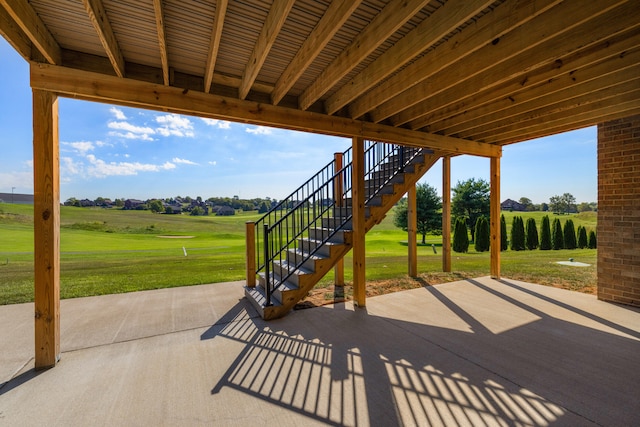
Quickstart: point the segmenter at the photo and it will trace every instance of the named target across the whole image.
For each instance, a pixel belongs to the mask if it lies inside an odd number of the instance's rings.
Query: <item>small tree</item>
[[[589,232],[588,247],[590,249],[596,249],[597,247],[597,241],[596,232],[592,230]]]
[[[534,218],[528,218],[526,225],[526,240],[525,245],[528,250],[534,250],[538,248],[539,242],[537,227],[536,223]]]
[[[488,251],[490,248],[490,235],[489,224],[485,216],[479,218],[476,222],[475,239],[475,251],[480,252]]]
[[[508,249],[508,240],[506,222],[504,215],[501,215],[501,225],[500,223],[501,229],[501,251],[504,251]]]
[[[416,185],[416,219],[417,233],[422,236],[422,244],[426,244],[426,234],[431,233],[438,235],[442,234],[442,212],[441,214],[442,205],[441,198],[439,197],[435,188],[426,183],[420,183]],[[395,210],[394,225],[407,231],[408,223],[408,210],[407,199],[403,199],[397,206]]]
[[[550,250],[552,247],[551,237],[550,222],[548,215],[545,215],[542,219],[541,227],[540,240],[540,250]]]
[[[469,243],[468,230],[466,224],[465,218],[458,218],[455,225],[454,232],[453,246],[452,248],[455,252],[464,253],[468,252]]]
[[[578,248],[583,249],[588,247],[588,239],[587,232],[585,227],[580,225],[577,230],[578,242],[577,240]]]
[[[565,221],[563,232],[564,248],[567,249],[576,249],[577,245],[575,227],[573,221],[569,219]]]
[[[155,199],[147,203],[150,210],[154,213],[160,213],[165,211],[165,209],[161,200]]]
[[[510,249],[516,251],[525,250],[525,237],[524,224],[522,218],[523,217],[515,216],[512,221],[511,236],[511,240]]]
[[[551,246],[553,250],[559,250],[564,248],[563,230],[562,229],[561,224],[558,218],[555,218],[552,225],[551,234],[552,238],[551,242],[552,244]]]
[[[204,215],[204,210],[202,207],[198,206],[195,206],[191,211],[190,215],[193,216],[199,216]]]

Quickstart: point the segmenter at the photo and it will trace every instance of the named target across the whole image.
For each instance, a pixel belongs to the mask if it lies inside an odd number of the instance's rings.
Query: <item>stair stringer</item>
[[[365,232],[367,232],[372,228],[383,220],[390,209],[409,191],[440,158],[442,154],[436,153],[431,154],[425,154],[423,162],[416,163],[413,172],[406,172],[403,174],[404,178],[403,182],[393,184],[394,191],[390,194],[383,194],[381,197],[382,201],[380,205],[373,206],[369,206],[370,215],[365,219]]]

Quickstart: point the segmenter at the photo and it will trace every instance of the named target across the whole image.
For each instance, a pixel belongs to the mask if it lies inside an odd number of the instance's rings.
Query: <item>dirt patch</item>
[[[478,274],[452,273],[441,273],[429,273],[421,274],[418,278],[404,277],[393,279],[373,281],[367,281],[366,296],[369,297],[444,283],[474,278]],[[318,286],[312,289],[305,298],[295,305],[294,310],[310,308],[353,300],[353,290],[351,285],[336,286],[332,284],[324,287]],[[595,295],[597,291],[597,286],[588,284],[576,286],[574,282],[555,279],[553,282],[525,276],[509,275],[511,279],[549,286]]]
[[[194,236],[189,236],[171,235],[159,235],[155,237],[161,238],[174,239],[190,239],[196,237]]]

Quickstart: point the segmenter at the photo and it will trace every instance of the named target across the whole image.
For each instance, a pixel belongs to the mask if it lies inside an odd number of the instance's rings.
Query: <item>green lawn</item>
[[[259,218],[258,214],[247,214],[228,217],[198,217],[154,214],[148,211],[130,211],[68,207],[61,207],[61,297],[67,298],[236,280],[244,279],[245,222]],[[28,205],[0,204],[0,305],[33,301],[33,207]],[[502,273],[506,277],[590,292],[595,285],[596,266],[596,250],[502,252]],[[367,277],[369,281],[407,280],[406,233],[394,227],[391,212],[385,220],[367,234]],[[453,254],[453,273],[441,273],[441,236],[427,236],[427,245],[418,247],[420,279],[417,283],[435,283],[489,274],[489,253],[479,253]],[[578,224],[595,230],[596,215],[590,213],[560,217],[562,221],[570,216]],[[586,269],[559,265],[554,262],[570,258],[592,265]],[[517,213],[523,217],[534,216],[539,227],[543,213]],[[347,256],[345,274],[347,281],[351,280],[351,259]],[[330,273],[318,286],[327,286],[333,281]],[[508,230],[514,214],[505,212]],[[432,244],[436,246],[437,254],[433,253]]]

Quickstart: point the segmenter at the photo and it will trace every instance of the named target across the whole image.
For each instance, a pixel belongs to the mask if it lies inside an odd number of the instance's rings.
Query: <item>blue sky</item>
[[[350,139],[324,136],[115,106],[60,98],[59,107],[60,135],[61,201],[71,197],[94,199],[98,197],[147,199],[179,196],[204,197],[237,195],[241,198],[269,197],[279,199],[286,196],[332,159],[334,152],[343,151],[352,143]],[[502,184],[501,199],[527,197],[535,203],[548,202],[550,197],[568,192],[574,195],[578,202],[597,202],[597,130],[594,127],[504,147],[501,169]],[[28,65],[1,36],[0,39],[0,192],[33,193],[31,108]],[[489,179],[489,159],[460,155],[452,159],[452,184],[471,178]],[[441,165],[439,161],[421,180],[441,190]]]

